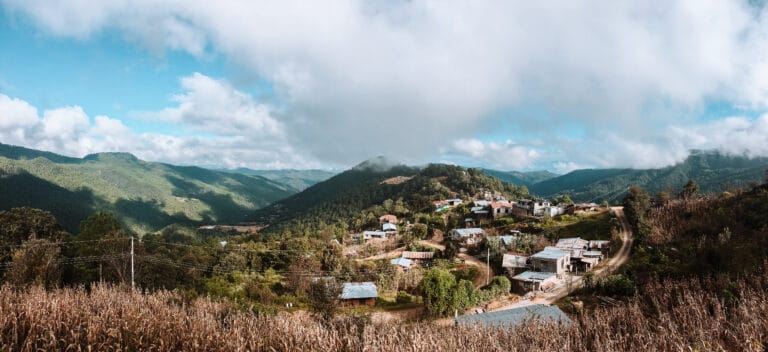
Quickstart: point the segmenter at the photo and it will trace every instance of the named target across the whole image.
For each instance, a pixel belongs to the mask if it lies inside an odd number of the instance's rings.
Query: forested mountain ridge
[[[173,223],[196,224],[214,222],[240,222],[256,209],[297,192],[294,188],[262,177],[215,171],[202,168],[141,161],[133,155],[125,153],[102,153],[89,155],[81,159],[67,157],[51,153],[0,144],[0,210],[26,206],[48,210],[56,216],[69,231],[75,232],[80,221],[95,211],[103,210],[114,212],[129,229],[139,232],[154,231]]]
[[[568,193],[575,202],[600,202],[604,200],[611,202],[620,200],[631,186],[638,185],[654,195],[662,191],[670,191],[673,195],[681,190],[688,180],[693,179],[698,184],[700,193],[718,193],[729,189],[745,187],[763,180],[768,163],[768,158],[752,158],[722,154],[718,152],[709,152],[695,151],[684,161],[675,165],[658,169],[592,169],[578,170],[528,186],[530,193],[549,198]]]
[[[304,170],[285,169],[275,170],[256,170],[245,168],[239,168],[231,170],[220,170],[225,172],[238,173],[253,176],[260,176],[279,183],[287,185],[299,191],[301,191],[320,182],[324,181],[337,174],[336,172],[312,169]]]
[[[490,169],[481,169],[486,175],[493,176],[504,182],[512,183],[516,185],[529,187],[535,184],[560,176],[560,175],[545,170],[524,172],[516,171],[502,171]]]
[[[358,230],[378,222],[378,212],[389,212],[399,216],[419,212],[430,212],[434,210],[432,201],[452,197],[467,198],[475,195],[482,190],[502,192],[510,195],[519,195],[526,191],[512,184],[504,183],[494,177],[485,175],[478,169],[466,169],[458,166],[434,164],[421,168],[395,164],[379,158],[365,162],[301,192],[257,211],[254,216],[254,220],[268,225],[267,232],[296,231],[312,234],[327,225],[334,225],[339,231]]]

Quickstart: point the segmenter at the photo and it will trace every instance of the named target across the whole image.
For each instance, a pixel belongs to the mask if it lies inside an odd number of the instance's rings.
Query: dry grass
[[[740,286],[738,303],[725,303],[713,294],[709,282],[689,281],[670,284],[653,283],[642,291],[655,294],[634,298],[625,306],[588,312],[574,318],[574,323],[568,326],[529,324],[512,329],[473,327],[438,327],[425,322],[410,324],[385,323],[372,325],[363,319],[349,317],[339,318],[325,326],[301,313],[262,316],[233,308],[229,304],[200,298],[186,305],[180,295],[170,292],[135,294],[113,287],[95,287],[89,294],[83,290],[63,289],[48,292],[41,288],[16,290],[8,286],[0,287],[0,351],[72,350],[129,351],[404,351],[683,351],[697,350],[763,351],[768,337],[768,274]]]

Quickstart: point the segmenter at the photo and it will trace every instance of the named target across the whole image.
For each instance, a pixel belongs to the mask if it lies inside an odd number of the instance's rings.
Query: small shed
[[[349,282],[351,283],[344,283],[342,292],[339,297],[343,306],[375,306],[375,300],[378,296],[377,286],[372,282],[365,282],[355,283]]]

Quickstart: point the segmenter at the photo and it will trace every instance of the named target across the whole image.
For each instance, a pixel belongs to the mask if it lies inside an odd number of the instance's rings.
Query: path
[[[478,288],[486,285],[487,278],[489,267],[485,262],[475,258],[465,253],[460,253],[456,256],[464,261],[464,263],[478,267],[478,273],[477,277],[473,281],[473,283],[477,289]],[[434,242],[434,238],[433,240],[421,240],[417,242],[418,244],[433,248],[440,250],[445,250],[445,246]],[[491,278],[496,274],[490,269],[490,276]]]

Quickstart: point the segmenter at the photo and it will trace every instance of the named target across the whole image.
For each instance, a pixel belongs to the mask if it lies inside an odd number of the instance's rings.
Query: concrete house
[[[562,277],[570,268],[571,261],[569,252],[555,247],[547,247],[542,251],[537,253],[529,257],[531,267],[534,271],[555,273],[558,277]]]
[[[552,272],[530,271],[526,271],[512,277],[512,289],[514,293],[523,294],[533,291],[547,291],[557,285],[558,278],[556,274]]]
[[[495,202],[490,205],[492,217],[495,219],[499,218],[513,215],[514,203],[504,202]]]
[[[463,241],[468,244],[472,244],[476,243],[479,239],[483,237],[485,233],[483,229],[479,228],[465,228],[463,229],[455,229],[451,230],[449,234],[452,239],[459,241]]]
[[[360,283],[344,283],[342,292],[339,297],[343,306],[375,306],[375,301],[378,296],[377,286],[372,282],[362,282]]]
[[[528,257],[508,254],[504,254],[502,262],[502,268],[506,270],[509,275],[513,276],[518,274],[526,270],[528,265]]]

